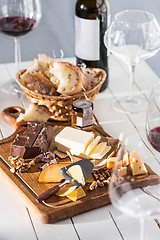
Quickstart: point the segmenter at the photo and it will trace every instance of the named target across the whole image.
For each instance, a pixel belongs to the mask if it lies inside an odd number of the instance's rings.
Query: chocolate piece
[[[54,153],[49,151],[50,152],[46,152],[41,154],[37,156],[36,155],[35,162],[35,163],[42,162],[48,163],[52,161],[52,165],[54,163],[58,163],[58,157],[57,159]]]
[[[34,144],[33,143],[33,147],[39,147],[40,148],[40,152],[46,152],[48,150],[49,144],[45,135],[38,135],[38,136]]]
[[[25,158],[31,158],[35,157],[42,152],[46,152],[48,149],[52,140],[54,133],[53,128],[50,126],[44,123],[34,122],[28,122],[28,127],[25,132],[21,134],[17,134],[17,135],[11,147],[11,155],[14,156],[19,156]]]
[[[39,166],[39,170],[41,171],[50,165],[58,163],[57,161],[56,163],[54,159],[50,160],[52,161],[46,163],[41,166]]]
[[[36,157],[35,159],[35,163],[42,162],[46,163],[45,164],[41,166],[39,166],[39,170],[41,171],[48,166],[52,164],[57,164],[59,162],[57,157],[56,157],[54,153],[50,152],[46,152],[46,153],[41,154]]]
[[[14,156],[19,156],[25,158],[30,158],[31,156],[35,156],[39,154],[40,152],[40,148],[37,146],[33,147],[33,144],[36,138],[36,136],[34,135],[28,134],[17,134],[17,135],[12,145],[11,150],[11,155]]]
[[[31,121],[29,122],[27,122],[27,127],[28,127],[25,131],[26,134],[39,134],[39,132],[40,132],[42,128],[42,124],[37,122]]]

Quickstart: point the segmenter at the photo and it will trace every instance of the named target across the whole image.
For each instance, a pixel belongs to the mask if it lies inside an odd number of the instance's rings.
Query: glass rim
[[[158,86],[160,86],[160,81],[156,83],[155,83],[152,88],[153,89]]]
[[[138,24],[143,25],[141,24],[146,24],[154,20],[156,20],[155,16],[151,13],[147,11],[143,10],[129,9],[125,10],[119,12],[115,14],[114,19],[117,20],[119,16],[120,16],[124,13],[131,12],[129,13],[133,12],[142,13],[146,14],[151,17],[151,19],[147,21],[134,23],[135,22],[130,22],[128,23],[134,25]],[[126,22],[124,20],[120,19],[121,22]]]

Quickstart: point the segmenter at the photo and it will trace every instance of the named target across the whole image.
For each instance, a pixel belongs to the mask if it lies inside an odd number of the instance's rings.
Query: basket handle
[[[9,124],[15,128],[17,128],[17,124],[16,120],[20,114],[20,113],[24,113],[25,112],[23,108],[17,106],[13,106],[11,107],[5,108],[2,112],[1,114],[2,118],[5,122]]]

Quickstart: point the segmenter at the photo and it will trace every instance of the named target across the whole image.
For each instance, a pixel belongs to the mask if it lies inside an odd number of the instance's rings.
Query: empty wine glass
[[[147,111],[146,124],[146,133],[148,140],[154,149],[160,152],[160,83],[158,83],[153,86],[152,90],[148,107]]]
[[[132,113],[139,112],[145,109],[145,101],[142,97],[138,96],[133,96],[133,88],[135,68],[140,62],[145,60],[153,56],[159,51],[160,47],[160,27],[157,21],[154,16],[150,13],[145,11],[135,10],[126,10],[116,14],[110,26],[106,32],[104,38],[104,42],[109,51],[122,60],[129,66],[130,74],[130,94],[113,102],[113,106],[117,111]],[[121,83],[119,78],[119,80],[117,80],[117,84]],[[145,79],[142,80],[145,81]]]
[[[151,218],[157,216],[160,212],[160,194],[159,190],[160,176],[159,178],[160,170],[160,166],[157,162],[154,156],[147,149],[145,145],[138,135],[135,134],[130,136],[126,139],[122,141],[120,149],[118,153],[112,174],[111,181],[109,187],[109,193],[111,201],[114,207],[123,213],[127,215],[136,219],[141,222],[141,239],[144,239],[144,233],[145,235],[144,226],[144,220],[150,217]],[[156,171],[157,175],[153,174],[152,170]]]
[[[1,0],[0,3],[0,32],[8,36],[14,37],[15,47],[15,55],[16,71],[20,70],[21,55],[20,46],[20,42],[19,38],[27,34],[31,31],[33,30],[33,28],[37,27],[39,22],[41,18],[41,5],[40,0]],[[10,94],[14,92],[14,90],[19,91],[19,87],[14,78],[11,81],[2,86],[2,90],[6,91],[4,92],[9,92]]]

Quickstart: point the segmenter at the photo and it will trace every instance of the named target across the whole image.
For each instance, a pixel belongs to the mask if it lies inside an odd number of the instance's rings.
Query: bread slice
[[[59,95],[56,90],[55,88],[48,78],[47,78],[40,72],[36,72],[34,73],[30,73],[28,77],[28,79],[29,83],[33,86],[36,92],[43,94],[52,95],[57,95],[55,96]]]
[[[54,59],[50,57],[45,54],[38,54],[38,60],[36,57],[33,61],[28,67],[27,70],[27,72],[33,73],[35,72],[39,72],[44,73],[44,71],[48,70],[49,66],[49,65],[53,60]]]
[[[49,65],[53,60],[54,59],[50,57],[45,54],[38,54],[38,63],[41,69],[43,69],[43,72],[47,70],[48,70],[49,66]]]
[[[49,66],[49,73],[52,74],[50,80],[57,89],[57,92],[61,93],[59,94],[69,95],[73,95],[77,93],[81,92],[88,89],[88,84],[86,76],[81,69],[81,68],[78,67],[66,62],[62,62],[52,61]]]
[[[43,105],[39,105],[36,103],[31,103],[27,109],[26,110],[24,114],[21,113],[17,119],[17,126],[21,125],[26,124],[27,121],[34,121],[43,122],[47,122],[47,121],[52,115],[52,114],[48,109],[47,107]]]

